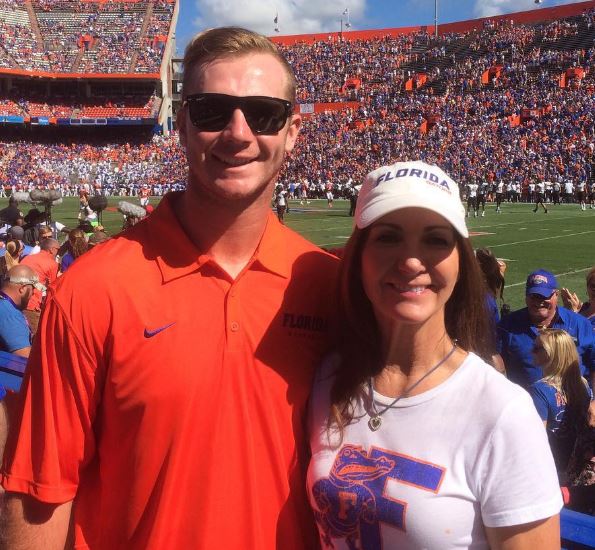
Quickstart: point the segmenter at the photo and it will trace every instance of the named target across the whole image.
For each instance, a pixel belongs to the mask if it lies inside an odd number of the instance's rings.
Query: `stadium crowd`
[[[585,20],[518,29],[489,23],[478,34],[450,35],[436,44],[425,33],[355,44],[348,54],[330,55],[337,42],[298,45],[294,59],[302,101],[358,101],[360,105],[306,116],[295,148],[299,125],[282,100],[287,69],[268,50],[246,58],[224,55],[187,68],[216,81],[215,92],[267,95],[270,109],[257,120],[229,108],[213,125],[186,109],[179,118],[179,136],[124,131],[118,136],[49,132],[33,140],[16,130],[0,141],[0,193],[11,197],[0,215],[5,242],[0,243],[1,305],[11,316],[0,317],[0,348],[27,357],[42,309],[41,323],[20,402],[19,429],[14,426],[1,477],[8,493],[10,538],[26,536],[14,518],[26,515],[13,502],[35,500],[41,509],[58,504],[61,512],[40,523],[49,531],[66,534],[74,501],[78,541],[103,537],[85,526],[101,525],[115,542],[130,536],[114,518],[112,507],[168,500],[162,488],[183,490],[177,480],[153,481],[144,472],[160,477],[166,455],[189,478],[182,500],[229,506],[218,489],[204,497],[191,491],[215,473],[234,471],[247,498],[259,498],[296,464],[298,435],[277,424],[273,438],[262,432],[287,411],[287,386],[310,358],[292,355],[312,352],[291,333],[272,333],[268,317],[253,342],[243,326],[257,310],[279,320],[279,305],[310,302],[303,337],[326,346],[325,331],[333,322],[333,299],[323,299],[335,282],[336,259],[272,221],[267,196],[279,178],[275,193],[281,223],[289,199],[325,195],[331,208],[335,189],[351,200],[357,226],[343,256],[340,358],[331,377],[317,377],[311,398],[309,496],[322,539],[375,540],[369,531],[337,533],[327,495],[345,488],[328,481],[344,463],[368,466],[373,458],[356,446],[361,437],[372,444],[390,443],[368,470],[380,475],[404,458],[422,468],[415,457],[430,441],[453,462],[422,463],[436,479],[427,489],[437,495],[444,478],[451,503],[468,507],[462,533],[484,535],[483,548],[517,530],[524,541],[541,540],[547,549],[558,546],[559,482],[573,508],[594,515],[595,349],[595,269],[586,274],[589,302],[583,303],[550,272],[540,268],[527,275],[524,307],[511,313],[502,306],[506,265],[486,249],[479,255],[472,249],[455,180],[474,193],[483,188],[543,204],[546,186],[569,199],[595,177],[595,49],[546,50],[534,42],[572,39]],[[138,195],[146,206],[149,194],[162,195],[171,189],[185,192],[166,196],[147,221],[80,261],[91,245],[109,239],[98,225],[96,209],[107,195]],[[64,235],[41,211],[20,212],[16,194],[42,189],[80,197],[79,227]],[[240,127],[265,136],[273,154],[260,161],[264,170],[234,170],[247,159],[208,158],[221,133]],[[51,461],[60,456],[76,474],[62,495],[40,494],[23,485],[18,469],[39,463],[62,482],[66,477]],[[202,469],[182,463],[188,456],[201,461],[203,440],[189,452],[183,446],[208,424],[223,426],[212,438],[238,446]],[[178,413],[190,386],[204,392],[209,383],[222,389],[229,410],[196,422],[195,392],[181,422]],[[209,366],[204,373],[172,377],[166,390],[152,373],[153,355],[166,341],[165,360],[190,372],[197,359]],[[219,537],[226,514],[212,514],[205,529],[162,529],[161,540]],[[114,496],[98,521],[93,506],[95,495],[107,500],[111,482],[129,474],[128,497]],[[314,282],[299,279],[307,269],[279,278],[281,252],[296,255],[292,268],[309,255]],[[173,421],[163,421],[164,445],[155,440],[150,453],[141,448],[154,413],[162,418],[167,405]],[[463,443],[458,447],[436,422],[423,425],[431,436],[416,438],[422,417],[438,410]],[[247,471],[236,456],[253,443],[242,440],[249,421],[262,459]],[[182,324],[209,334],[188,351],[177,344]],[[53,412],[51,400],[64,400],[54,432],[28,411]],[[398,423],[405,400],[425,394],[426,409]],[[258,351],[283,351],[281,385]],[[277,392],[280,401],[257,402],[257,408],[277,412],[253,423],[252,399]],[[162,509],[145,522],[135,547],[146,547]],[[222,161],[243,184],[230,191],[218,176]],[[401,426],[413,454],[401,452],[398,429],[378,432],[383,422]],[[269,472],[265,465],[284,435],[288,451]],[[138,371],[129,350],[140,350],[146,380],[128,387]],[[229,379],[220,382],[224,367],[235,369],[248,401]],[[122,420],[141,404],[144,418],[131,430]],[[278,544],[275,506],[262,521]],[[151,211],[127,205],[128,226]],[[488,524],[509,506],[517,506],[503,524]],[[212,312],[222,310],[221,334],[215,335]],[[150,316],[167,301],[172,318]],[[395,529],[396,537],[428,537],[420,532]],[[243,481],[265,475],[254,494]],[[409,86],[423,63],[428,79]],[[299,407],[292,402],[285,427],[295,421]],[[310,88],[309,77],[338,74]],[[240,98],[244,113],[261,98]],[[126,430],[130,434],[121,457],[116,448]],[[367,511],[369,505],[354,492],[353,505]],[[330,378],[334,378],[330,405],[323,396]],[[291,517],[282,527],[292,533],[300,523]],[[438,409],[427,400],[427,392],[444,400]],[[469,55],[457,58],[462,41],[468,41]],[[283,329],[299,315],[284,312]],[[244,518],[247,533],[261,519]],[[76,438],[54,445],[69,429]],[[359,80],[349,92],[342,88],[349,78]],[[333,421],[342,441],[331,442]],[[212,358],[213,341],[226,342]],[[138,54],[139,67],[148,67],[151,61]],[[209,316],[195,311],[196,303],[204,304]],[[300,397],[305,408],[311,380]],[[428,497],[422,506],[434,507],[438,499]],[[464,455],[461,475],[451,475]],[[44,433],[39,442],[30,436],[35,430]],[[474,417],[466,415],[471,394]],[[402,176],[402,187],[386,183]],[[364,180],[358,203],[354,192]],[[276,334],[274,346],[263,340]]]
[[[284,50],[297,72],[299,102],[357,100],[359,108],[328,112],[305,118],[302,138],[280,180],[287,188],[304,185],[319,194],[330,183],[338,191],[348,182],[361,180],[368,166],[387,164],[394,159],[420,159],[437,163],[463,182],[474,178],[520,186],[524,195],[534,181],[573,181],[575,186],[589,179],[594,146],[595,98],[594,49],[547,47],[542,41],[557,26],[567,30],[559,32],[565,38],[579,23],[552,23],[539,26],[512,25],[505,22],[498,25],[488,23],[475,33],[445,35],[438,46],[426,32],[367,41],[326,41],[293,46]],[[30,185],[29,174],[35,173],[34,184],[68,186],[79,181],[79,177],[94,179],[86,183],[106,186],[108,194],[118,187],[158,183],[164,188],[185,181],[185,169],[174,162],[183,154],[174,137],[120,147],[119,143],[102,144],[92,155],[93,144],[75,145],[86,153],[74,159],[69,145],[52,146],[51,163],[44,153],[45,146],[25,141],[4,141],[0,146],[11,158],[0,163],[0,179],[8,187]],[[405,93],[404,84],[418,69],[400,67],[420,47],[427,48],[428,80],[420,89]],[[568,68],[582,68],[586,75],[560,88],[560,75]],[[68,112],[66,106],[54,105],[44,110],[38,99],[35,112],[53,116]],[[486,84],[481,82],[482,73],[502,60],[501,71]],[[461,48],[461,44],[471,45],[466,55],[452,63],[449,51]],[[584,14],[579,21],[583,29],[592,29],[593,12]],[[362,81],[355,89],[341,91],[342,84],[351,77]],[[164,161],[162,167],[136,160],[147,156]],[[23,99],[16,110],[26,114],[29,104]],[[95,160],[107,152],[111,160],[97,165]],[[7,113],[16,111],[4,98]],[[436,54],[444,59],[429,59]],[[144,65],[143,55],[137,58]]]
[[[159,71],[162,59],[162,48],[154,45],[158,38],[161,45],[168,36],[173,14],[174,4],[163,0],[149,3],[139,2],[119,2],[93,3],[81,1],[45,2],[33,2],[37,17],[35,25],[31,24],[28,13],[24,6],[13,1],[3,0],[0,4],[0,33],[3,37],[3,46],[0,50],[0,67],[38,71],[90,73],[127,73],[131,72],[154,73]]]

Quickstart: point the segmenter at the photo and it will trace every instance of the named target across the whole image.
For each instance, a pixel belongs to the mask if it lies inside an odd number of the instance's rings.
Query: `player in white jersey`
[[[536,187],[534,182],[530,182],[528,185],[528,198],[527,202],[531,203],[535,202],[535,191]]]
[[[475,217],[477,217],[480,205],[482,209],[481,216],[484,217],[485,215],[485,210],[486,198],[489,191],[489,187],[490,187],[489,183],[484,181],[478,187],[477,197],[475,205]]]
[[[574,188],[573,184],[571,180],[567,180],[564,184],[564,202],[569,203],[573,202],[573,198]]]
[[[581,210],[586,210],[586,197],[587,193],[586,186],[587,186],[586,181],[582,180],[578,182],[577,187],[577,198],[580,205]]]
[[[560,181],[557,180],[553,182],[552,189],[552,197],[553,203],[554,205],[558,204],[559,206],[560,202],[561,186]]]
[[[503,180],[501,180],[497,183],[496,188],[496,213],[501,213],[501,203],[503,202],[504,194],[504,184]]]
[[[535,207],[533,212],[536,213],[540,204],[543,208],[545,213],[548,213],[547,207],[545,205],[545,182],[540,181],[535,184],[536,192]]]
[[[589,200],[590,204],[590,208],[593,209],[595,208],[595,180],[591,183],[590,188],[590,195]]]
[[[470,180],[472,181],[467,185],[467,211],[466,216],[469,218],[472,210],[474,213],[474,217],[477,217],[477,196],[479,187],[477,183],[476,184],[474,180]]]

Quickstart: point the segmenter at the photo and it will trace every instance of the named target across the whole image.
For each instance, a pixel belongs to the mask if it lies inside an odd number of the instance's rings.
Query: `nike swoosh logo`
[[[150,338],[156,335],[170,327],[176,323],[174,322],[168,324],[158,328],[152,330],[145,328],[144,333],[144,337],[146,338]]]

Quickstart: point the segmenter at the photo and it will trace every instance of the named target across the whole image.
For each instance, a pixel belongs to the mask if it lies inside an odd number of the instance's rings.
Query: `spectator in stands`
[[[311,450],[313,459],[308,473],[309,491],[323,546],[338,540],[351,548],[441,548],[472,544],[482,548],[504,548],[513,536],[518,548],[559,549],[559,511],[562,505],[555,469],[543,428],[526,392],[499,374],[483,360],[491,355],[481,275],[473,254],[457,184],[438,167],[419,162],[401,162],[372,171],[363,182],[356,209],[356,228],[346,247],[339,285],[341,330],[338,353],[329,359],[317,377],[312,396]],[[415,488],[405,492],[394,492],[399,480]]]
[[[533,353],[534,343],[541,330],[548,328],[564,329],[574,340],[578,351],[581,374],[590,380],[591,385],[595,384],[595,349],[592,329],[590,323],[582,316],[558,305],[558,283],[553,273],[540,269],[529,274],[526,283],[526,307],[511,313],[500,320],[498,333],[500,350],[509,379],[527,389],[533,383],[543,378],[543,371],[540,365],[535,363]]]
[[[7,238],[11,240],[18,240],[22,245],[20,255],[20,259],[22,259],[26,256],[35,253],[34,247],[29,246],[24,243],[24,231],[23,227],[17,225],[10,228],[7,233]]]
[[[23,243],[19,240],[12,239],[7,241],[5,246],[4,253],[0,259],[0,275],[4,276],[12,267],[19,264],[21,255],[23,251],[24,247]]]
[[[531,385],[529,390],[537,410],[546,427],[550,444],[561,483],[566,483],[565,475],[569,460],[575,444],[578,426],[585,424],[592,393],[587,382],[581,375],[577,350],[573,340],[568,333],[560,329],[543,329],[535,340],[533,350],[534,362],[542,368],[544,377]]]
[[[38,245],[40,241],[40,235],[39,233],[40,225],[46,221],[46,215],[37,208],[31,208],[24,218],[25,224],[23,228],[24,230],[24,243],[30,246],[34,247]]]
[[[103,231],[99,230],[100,231],[94,231],[92,235],[89,238],[88,243],[88,247],[91,248],[109,239],[109,238],[108,234]]]
[[[493,324],[494,332],[496,331],[496,327],[500,319],[499,303],[502,304],[505,281],[503,273],[505,269],[505,264],[501,263],[488,248],[480,248],[475,251],[476,257],[482,272],[488,291],[486,298],[488,310]]]
[[[584,316],[590,321],[595,333],[595,266],[588,271],[586,278],[587,293],[589,300],[588,302],[582,302],[575,293],[566,288],[561,288],[561,294],[563,301],[565,307]]]
[[[267,38],[242,29],[224,28],[205,31],[189,43],[184,59],[183,106],[176,119],[190,168],[186,192],[166,195],[152,215],[78,260],[51,290],[25,379],[20,421],[9,436],[1,480],[9,495],[0,528],[8,545],[36,548],[40,539],[63,547],[76,498],[74,517],[75,545],[103,548],[276,548],[309,550],[317,545],[304,490],[306,444],[303,424],[314,368],[328,348],[333,307],[330,299],[338,261],[277,222],[269,204],[284,156],[294,147],[302,118],[294,114],[295,80],[290,67]],[[44,518],[29,526],[29,517]]]
[[[68,249],[62,257],[60,264],[60,268],[63,274],[67,270],[74,261],[87,251],[87,241],[85,237],[85,234],[81,229],[75,228],[68,234]]]
[[[32,338],[31,330],[23,312],[33,294],[34,290],[44,291],[45,287],[39,283],[37,275],[30,267],[22,265],[15,265],[2,278],[0,294],[0,350],[25,357],[29,356]]]
[[[497,352],[497,326],[500,320],[500,308],[503,304],[503,294],[505,282],[504,277],[504,273],[506,269],[506,264],[498,260],[488,248],[480,248],[475,251],[475,255],[478,263],[481,270],[487,291],[485,295],[485,303],[490,322],[490,331],[493,349],[492,354],[492,363],[497,370],[504,373],[505,369],[502,359]]]
[[[9,205],[0,211],[0,220],[6,224],[13,226],[17,224],[17,220],[24,217],[24,215],[18,207],[18,202],[12,195],[9,199]]]
[[[40,250],[38,253],[29,255],[21,260],[21,265],[25,265],[31,268],[37,275],[39,280],[43,285],[48,286],[57,279],[59,270],[59,265],[55,259],[60,248],[59,242],[52,238],[45,238],[39,243]],[[42,303],[43,297],[42,292],[36,289],[33,293],[25,312],[34,335],[36,333],[42,307]]]

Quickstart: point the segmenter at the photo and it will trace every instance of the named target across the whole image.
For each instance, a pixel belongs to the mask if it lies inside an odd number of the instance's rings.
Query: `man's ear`
[[[176,115],[176,125],[178,130],[179,140],[182,147],[186,149],[186,134],[187,126],[186,111],[186,107],[182,106],[178,111]]]
[[[302,119],[301,114],[293,114],[289,120],[289,127],[287,133],[285,147],[285,151],[288,153],[293,150],[301,127]]]

